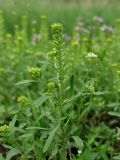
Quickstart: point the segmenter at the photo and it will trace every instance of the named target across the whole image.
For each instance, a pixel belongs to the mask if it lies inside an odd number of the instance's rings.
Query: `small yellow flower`
[[[94,93],[95,91],[95,87],[90,85],[86,85],[86,88],[89,92]]]
[[[58,33],[62,31],[63,29],[63,25],[59,23],[55,23],[52,25],[51,26],[53,33],[57,34]]]
[[[50,82],[47,84],[48,90],[52,90],[55,89],[55,83],[54,82]]]
[[[28,71],[33,75],[31,76],[35,78],[40,76],[41,74],[41,68],[37,67],[33,67]]]
[[[30,104],[30,103],[27,97],[23,96],[20,96],[20,98],[19,96],[17,100],[21,105],[26,106]]]
[[[0,133],[3,132],[4,132],[8,131],[9,127],[9,126],[5,124],[5,125],[0,126]]]
[[[88,52],[90,53],[87,53],[86,58],[97,58],[98,56],[98,55],[92,52]]]
[[[57,55],[58,53],[58,52],[54,47],[53,49],[50,53],[49,51],[47,55],[50,57],[53,57]]]

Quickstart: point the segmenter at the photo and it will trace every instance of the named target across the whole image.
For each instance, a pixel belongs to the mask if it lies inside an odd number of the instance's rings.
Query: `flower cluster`
[[[49,51],[47,55],[50,57],[54,57],[58,54],[58,50],[57,52],[56,48],[52,48],[54,49],[50,52]]]
[[[95,53],[91,52],[89,52],[88,54],[87,52],[86,58],[97,58],[98,57]]]
[[[27,97],[23,96],[19,96],[21,97],[18,97],[17,101],[23,106],[26,106],[30,104],[30,103]]]
[[[63,29],[63,25],[59,23],[53,23],[55,24],[51,25],[52,30],[54,34],[56,34],[62,31]]]
[[[94,85],[87,84],[86,87],[87,91],[91,93],[94,93],[95,92],[95,88]]]
[[[54,82],[50,82],[47,84],[48,90],[52,90],[55,89],[55,83]]]
[[[4,132],[8,131],[9,127],[9,126],[5,124],[5,125],[0,126],[0,132]]]
[[[29,69],[29,71],[32,75],[33,78],[36,78],[40,76],[41,74],[41,68],[37,67],[33,67]]]
[[[112,26],[103,25],[100,29],[103,31],[114,32],[114,30]]]

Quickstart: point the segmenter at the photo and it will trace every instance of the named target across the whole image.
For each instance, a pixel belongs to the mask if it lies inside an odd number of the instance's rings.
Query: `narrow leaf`
[[[115,112],[111,111],[107,113],[111,116],[113,116],[120,117],[120,113],[119,112]]]
[[[77,136],[73,136],[73,138],[77,146],[80,150],[82,150],[84,145],[82,139]]]
[[[31,80],[24,80],[22,81],[21,81],[15,84],[17,86],[23,85],[23,84],[36,83],[41,81]]]
[[[11,150],[7,152],[6,160],[11,160],[11,158],[19,154],[20,152],[18,149],[14,148],[12,149]]]
[[[59,123],[50,133],[48,139],[47,139],[43,149],[44,154],[47,150],[48,150],[52,142],[56,132],[57,132],[57,131],[59,127]]]

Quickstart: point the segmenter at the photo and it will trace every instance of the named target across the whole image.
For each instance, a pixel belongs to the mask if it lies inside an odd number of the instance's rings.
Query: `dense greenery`
[[[110,8],[106,11],[102,9],[94,8],[84,8],[89,11],[85,14],[84,10],[80,11],[77,6],[69,7],[65,10],[65,5],[60,11],[58,6],[54,12],[45,10],[47,16],[43,15],[39,17],[38,10],[34,13],[38,12],[35,19],[28,13],[26,16],[18,11],[13,10],[11,19],[3,4],[0,14],[0,94],[0,160],[45,160],[49,159],[56,160],[120,160],[120,72],[120,44],[120,20],[118,16],[118,6],[115,13],[110,13]],[[99,13],[103,14],[103,18],[94,15]],[[108,17],[104,13],[109,13],[112,17]],[[17,19],[20,20],[18,25],[16,25]],[[59,13],[55,16],[53,13]],[[70,11],[72,11],[69,16]]]

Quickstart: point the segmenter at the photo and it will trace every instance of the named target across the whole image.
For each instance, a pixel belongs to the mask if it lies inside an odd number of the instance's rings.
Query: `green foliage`
[[[119,64],[120,58],[119,52],[120,48],[119,44],[120,36],[120,20],[114,21],[114,27],[108,25],[105,19],[96,16],[90,19],[90,23],[85,19],[78,18],[76,24],[73,23],[69,26],[71,33],[65,33],[65,27],[60,23],[55,23],[49,26],[48,19],[45,15],[40,18],[40,28],[37,30],[36,21],[29,25],[29,17],[22,15],[21,25],[15,25],[14,29],[14,33],[8,33],[5,29],[5,23],[4,12],[0,11],[0,16],[0,89],[0,153],[0,160],[4,159],[9,160],[14,158],[20,160],[47,160],[45,159],[54,160],[118,160],[120,156],[120,127],[119,123],[120,117],[120,68]],[[72,27],[74,24],[74,30]]]

